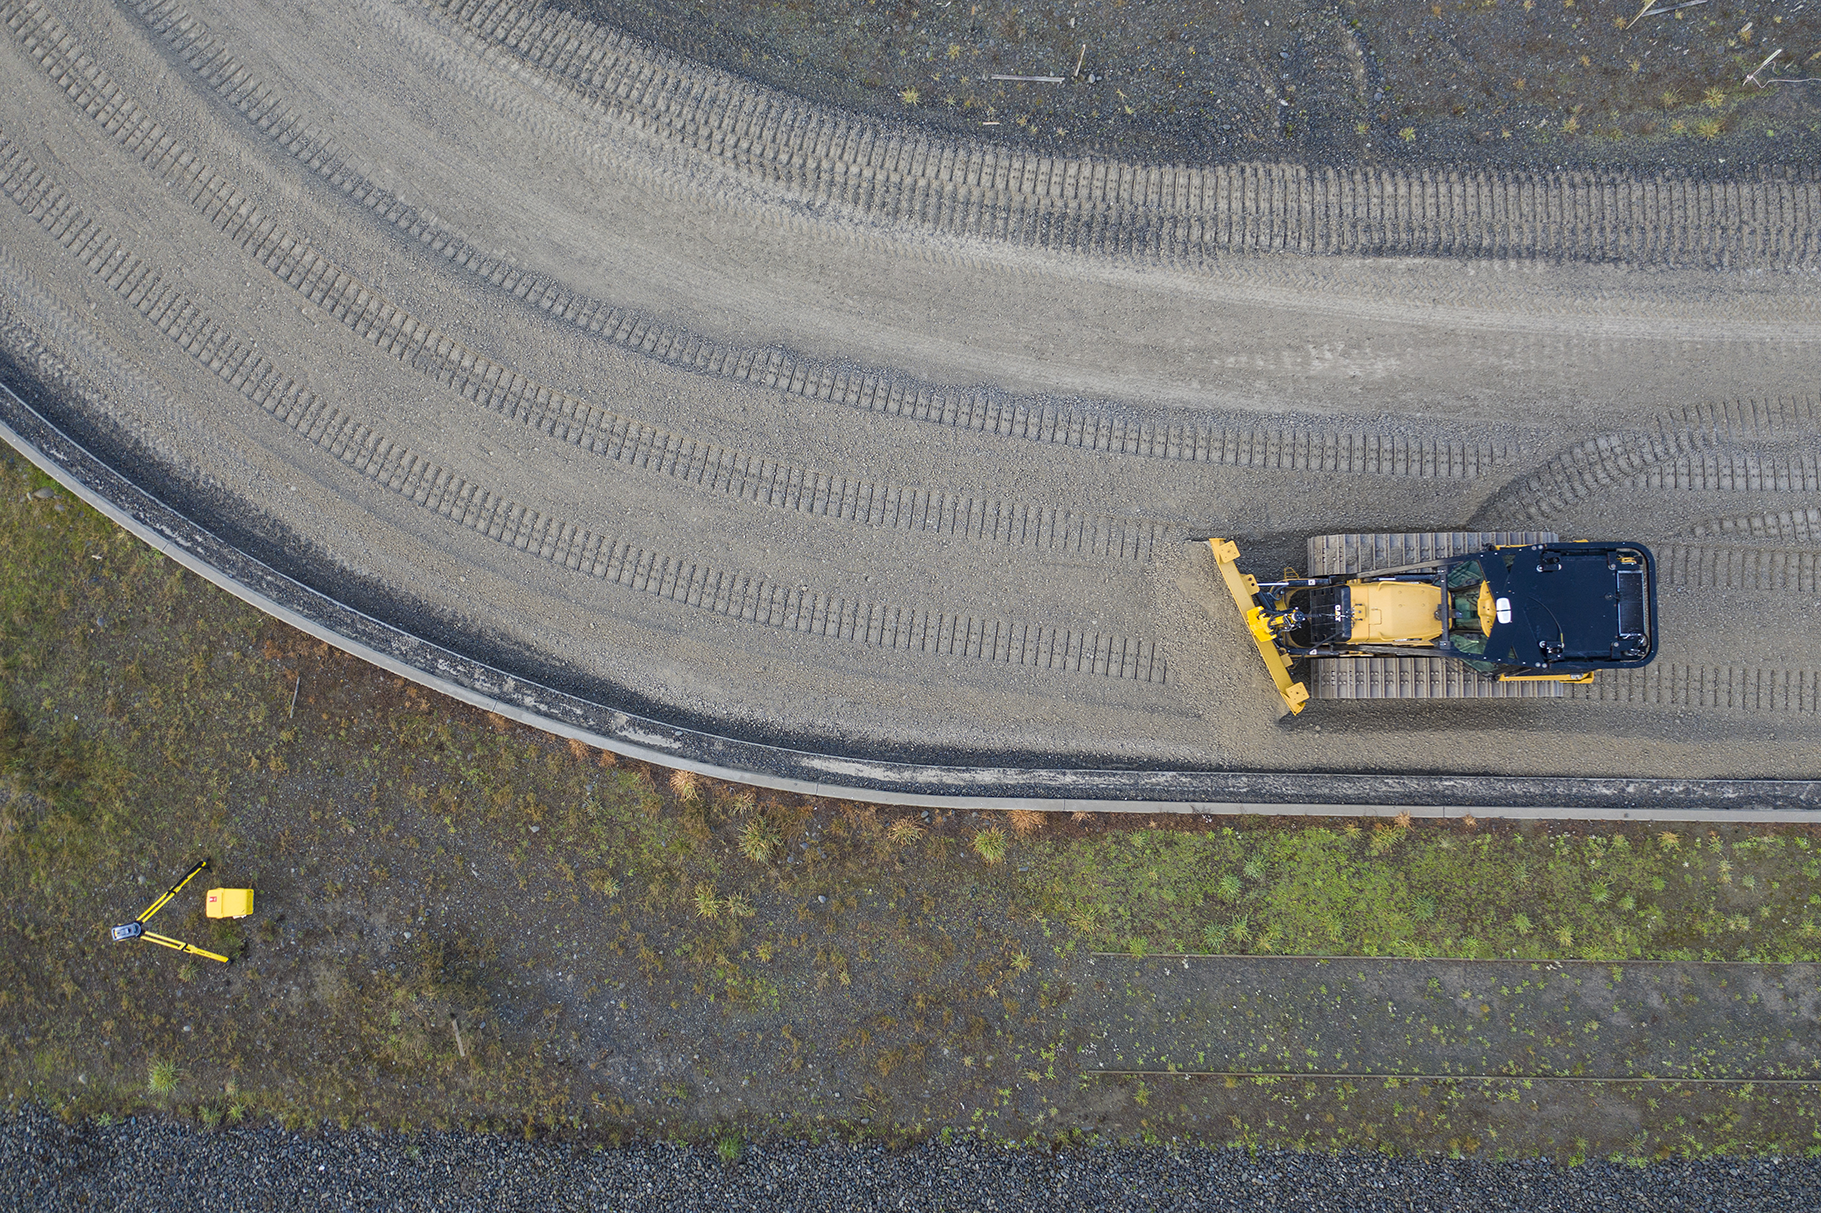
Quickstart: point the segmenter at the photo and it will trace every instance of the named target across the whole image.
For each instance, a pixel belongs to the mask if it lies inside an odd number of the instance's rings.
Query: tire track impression
[[[1193,261],[1231,251],[1570,259],[1670,266],[1807,266],[1821,260],[1821,184],[1807,171],[1728,182],[1669,176],[1640,179],[1601,173],[1308,168],[1284,162],[1201,167],[1149,165],[1101,158],[1048,156],[942,138],[822,108],[657,50],[629,36],[572,14],[508,0],[428,0],[473,43],[580,91],[622,124],[818,202],[842,204],[875,223],[913,223],[934,231],[1089,254]]]
[[[20,40],[77,105],[202,213],[203,217],[286,285],[365,340],[477,405],[630,468],[662,475],[746,502],[888,530],[931,534],[1063,554],[1149,562],[1159,539],[1182,529],[1161,523],[874,481],[756,456],[703,441],[608,410],[526,378],[425,324],[279,226],[246,196],[163,128],[46,20],[19,28]]]
[[[791,396],[972,432],[1132,457],[1206,462],[1236,467],[1421,478],[1474,479],[1491,474],[1517,457],[1511,443],[1425,440],[1374,432],[1339,433],[1312,426],[1261,427],[1247,419],[1187,422],[1118,406],[1091,407],[1045,398],[1021,398],[987,388],[932,384],[889,370],[825,362],[778,349],[730,347],[625,308],[572,292],[558,281],[487,255],[360,174],[336,145],[250,73],[206,27],[175,4],[141,7],[149,26],[222,101],[322,180],[446,262],[556,317],[628,350],[698,373],[773,389]],[[18,6],[37,10],[36,0]]]
[[[1166,681],[1166,665],[1154,642],[1123,635],[895,606],[817,592],[680,558],[565,522],[502,497],[410,451],[315,394],[256,351],[256,344],[214,319],[77,207],[69,196],[0,131],[0,189],[46,233],[192,358],[295,433],[374,483],[486,538],[556,565],[674,603],[770,628],[925,656],[949,657],[1155,683]]]

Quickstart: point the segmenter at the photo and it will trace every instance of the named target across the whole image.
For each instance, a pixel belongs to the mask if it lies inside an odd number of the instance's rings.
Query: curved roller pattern
[[[507,3],[370,0],[351,6],[1,0],[0,311],[8,428],[40,460],[141,532],[271,609],[415,678],[601,745],[782,786],[890,797],[1202,804],[1397,798],[1422,805],[1510,805],[1527,796],[1598,811],[1715,804],[1803,812],[1821,748],[1821,450],[1815,446],[1821,184],[1803,172],[1750,180],[1257,164],[1182,166],[1034,155],[839,114],[687,62],[554,8]],[[1662,659],[1561,696],[1324,703],[1287,721],[1197,537],[1232,534],[1259,575],[1300,560],[1308,534],[1536,529],[1645,541],[1660,556]]]

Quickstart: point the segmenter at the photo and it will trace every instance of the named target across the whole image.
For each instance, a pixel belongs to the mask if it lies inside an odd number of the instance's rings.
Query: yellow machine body
[[[236,918],[248,916],[253,912],[254,891],[250,889],[230,889],[219,888],[208,891],[206,902],[206,916],[212,918]]]
[[[1276,635],[1264,618],[1264,610],[1253,601],[1259,589],[1257,579],[1240,571],[1236,567],[1239,552],[1236,544],[1227,539],[1210,538],[1208,542],[1222,577],[1245,621],[1246,625],[1284,703],[1292,714],[1300,713],[1309,698],[1307,686],[1294,680]]]
[[[1357,643],[1389,643],[1432,642],[1442,635],[1444,627],[1441,612],[1444,596],[1441,587],[1418,583],[1356,580],[1349,583],[1352,611],[1352,642]]]

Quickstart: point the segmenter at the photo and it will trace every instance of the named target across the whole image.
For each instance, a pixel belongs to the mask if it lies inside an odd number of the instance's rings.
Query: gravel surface
[[[1436,1210],[1751,1209],[1759,1213],[1814,1208],[1821,1199],[1821,1161],[1778,1159],[1675,1162],[1642,1168],[1598,1162],[1570,1169],[1543,1163],[1265,1153],[1254,1157],[1240,1150],[1082,1149],[1052,1153],[933,1143],[896,1156],[879,1147],[785,1143],[752,1148],[738,1164],[726,1168],[708,1150],[663,1144],[600,1150],[460,1133],[430,1133],[417,1138],[337,1131],[305,1136],[269,1127],[206,1132],[147,1117],[116,1127],[67,1126],[40,1108],[0,1118],[0,1187],[16,1208],[247,1209],[851,1209],[1063,1209],[1067,1208]]]

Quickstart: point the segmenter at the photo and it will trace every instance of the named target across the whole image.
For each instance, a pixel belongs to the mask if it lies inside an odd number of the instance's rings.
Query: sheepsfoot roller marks
[[[1646,546],[1630,541],[1563,541],[1549,532],[1448,532],[1319,536],[1309,541],[1308,574],[1264,583],[1238,569],[1238,545],[1221,537],[1207,540],[1223,578],[1288,709],[1295,714],[1314,698],[1443,698],[1560,695],[1561,684],[1591,682],[1599,671],[1643,667],[1655,657],[1658,642],[1654,558]],[[1306,663],[1307,683],[1294,678],[1295,664]]]

